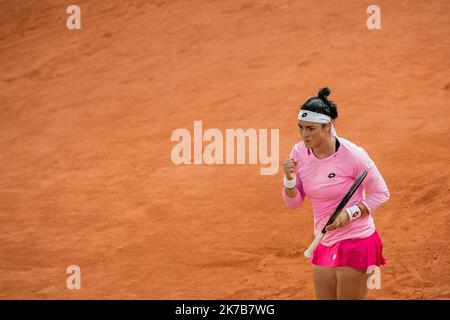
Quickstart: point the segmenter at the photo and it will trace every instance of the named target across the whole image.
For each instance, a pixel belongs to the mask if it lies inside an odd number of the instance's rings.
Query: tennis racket
[[[314,240],[308,248],[304,253],[304,257],[310,258],[313,252],[319,244],[322,239],[326,233],[326,227],[333,223],[338,214],[342,211],[348,202],[366,177],[369,171],[364,170],[358,177],[349,190],[330,217],[327,223],[319,234],[315,238]]]

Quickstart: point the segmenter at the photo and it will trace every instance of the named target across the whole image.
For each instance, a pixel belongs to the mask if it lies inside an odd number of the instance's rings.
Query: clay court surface
[[[81,30],[66,29],[67,7],[73,2],[50,0],[1,0],[0,5],[0,299],[97,299],[314,299],[311,266],[302,253],[313,238],[311,202],[292,212],[281,200],[282,164],[300,137],[295,123],[299,105],[327,84],[332,90],[330,99],[337,102],[339,115],[336,125],[338,134],[364,147],[380,169],[391,192],[391,199],[374,213],[375,222],[383,243],[388,264],[381,269],[382,289],[369,291],[369,299],[450,299],[449,197],[450,1],[376,1],[381,9],[382,30],[366,29],[368,1],[81,1],[75,1],[81,8]],[[261,165],[174,165],[171,160],[171,132],[180,127],[193,132],[193,120],[201,120],[206,128],[280,129],[280,170],[274,175],[260,175]],[[81,290],[66,289],[66,267],[77,264],[81,269]]]

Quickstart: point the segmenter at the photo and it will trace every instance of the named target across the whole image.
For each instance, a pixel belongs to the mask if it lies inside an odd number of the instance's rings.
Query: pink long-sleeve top
[[[293,209],[298,208],[303,202],[306,195],[310,198],[314,213],[314,234],[317,235],[325,225],[333,212],[357,178],[365,170],[369,170],[366,178],[345,207],[345,209],[361,202],[369,209],[369,215],[364,215],[348,223],[342,227],[326,233],[322,241],[323,246],[331,246],[341,240],[353,238],[364,238],[372,235],[375,230],[375,225],[371,214],[376,208],[389,199],[390,193],[382,176],[374,163],[364,149],[341,137],[337,137],[340,145],[335,154],[323,159],[318,159],[310,149],[306,147],[303,141],[295,144],[289,157],[297,161],[296,183],[297,193],[296,197],[291,198],[286,195],[283,187],[282,197],[287,207]]]

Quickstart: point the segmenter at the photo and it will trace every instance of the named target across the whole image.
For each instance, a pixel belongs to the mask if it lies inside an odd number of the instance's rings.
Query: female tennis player
[[[289,159],[283,162],[285,173],[282,197],[287,207],[294,209],[300,206],[306,196],[310,197],[314,213],[314,234],[318,234],[326,224],[329,218],[360,173],[367,169],[368,175],[345,207],[338,215],[334,222],[326,228],[327,232],[321,242],[315,250],[311,258],[315,291],[318,299],[365,299],[368,291],[367,282],[368,277],[367,268],[386,264],[382,252],[382,242],[376,230],[372,215],[374,210],[389,199],[390,194],[385,182],[376,166],[364,149],[345,139],[337,136],[333,123],[338,116],[336,105],[327,99],[331,91],[327,88],[322,88],[316,97],[311,97],[303,104],[298,115],[298,125],[300,134],[303,140],[294,145]]]

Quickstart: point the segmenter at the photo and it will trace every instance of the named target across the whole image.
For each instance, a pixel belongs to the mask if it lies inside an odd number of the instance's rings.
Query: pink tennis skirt
[[[386,261],[382,254],[382,242],[376,230],[371,236],[360,239],[350,239],[342,240],[329,247],[319,244],[315,250],[310,260],[312,264],[316,265],[332,267],[349,267],[361,270],[365,270],[372,266],[378,266],[386,264]]]

